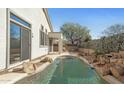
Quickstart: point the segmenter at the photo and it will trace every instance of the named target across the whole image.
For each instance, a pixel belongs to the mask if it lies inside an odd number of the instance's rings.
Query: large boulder
[[[124,66],[124,59],[122,63]]]
[[[117,59],[113,58],[111,58],[110,61],[110,63],[116,63],[117,61]]]
[[[124,58],[124,51],[120,51],[116,53],[112,52],[111,53],[114,59],[115,58],[117,59],[122,58],[120,59]]]
[[[113,52],[111,53],[112,57],[113,58],[117,58],[115,59],[119,58],[120,54],[119,56],[119,53],[115,53]]]
[[[124,75],[124,67],[120,66],[122,65],[116,64],[110,68],[111,72],[113,75],[114,76],[117,78],[119,78],[119,77]]]
[[[52,58],[48,57],[46,57],[40,61],[43,62],[48,62],[52,63],[53,62]]]
[[[90,55],[92,56],[89,56],[90,63],[94,63],[94,62],[96,58],[94,55]]]
[[[121,59],[117,59],[117,62],[115,63],[119,64],[123,64],[123,60]]]
[[[36,68],[37,68],[35,64],[28,62],[26,63],[24,63],[23,66],[23,71],[27,73],[27,74],[31,74],[35,72]]]
[[[84,53],[79,51],[78,54],[80,56],[85,56],[85,54]]]
[[[124,83],[124,76],[119,76],[118,79],[122,82]]]
[[[91,62],[95,63],[100,61],[99,60],[97,56],[95,55],[93,55],[93,61]]]
[[[124,60],[124,51],[119,51],[119,53],[122,59],[123,58]]]
[[[99,59],[100,63],[100,64],[104,65],[106,63],[106,59],[102,56],[101,55]]]
[[[108,66],[107,64],[105,65],[99,69],[99,71],[103,76],[108,75],[111,73],[110,70],[109,64]]]

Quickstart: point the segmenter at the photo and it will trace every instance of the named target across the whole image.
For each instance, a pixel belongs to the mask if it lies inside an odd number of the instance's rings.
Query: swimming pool
[[[63,56],[65,57],[60,57],[55,59],[55,62],[54,62],[50,65],[43,71],[39,73],[33,75],[29,77],[27,77],[17,82],[17,83],[32,84],[106,84],[107,82],[100,77],[96,72],[94,69],[92,69],[85,63],[80,59],[76,57],[68,56]]]

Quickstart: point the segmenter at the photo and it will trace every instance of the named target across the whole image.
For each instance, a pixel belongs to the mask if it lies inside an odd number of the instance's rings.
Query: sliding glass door
[[[30,31],[24,28],[22,28],[21,31],[21,44],[22,42],[21,47],[21,59],[22,61],[25,60],[29,59],[30,55],[30,44],[29,46],[30,42]]]
[[[10,64],[17,63],[15,62],[21,61],[21,30],[20,26],[17,25],[13,23],[11,23],[10,26]]]
[[[26,60],[28,60],[30,57],[30,30],[27,29],[19,25],[12,22],[10,24],[10,64],[12,64]]]
[[[30,37],[31,39],[30,35],[31,29],[31,24],[30,24],[26,21],[20,17],[16,15],[11,12],[10,13],[10,52],[9,50],[10,55],[9,56],[10,60],[9,64],[13,64],[19,62],[25,61],[30,59]]]

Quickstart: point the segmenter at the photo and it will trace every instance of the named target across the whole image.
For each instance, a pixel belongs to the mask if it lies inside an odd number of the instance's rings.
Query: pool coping
[[[124,84],[118,80],[114,77],[110,75],[104,76],[100,73],[98,69],[94,67],[94,69],[99,76],[103,79],[110,84]],[[78,55],[78,53],[68,52],[66,53],[65,53],[57,55],[52,55],[55,57],[50,57],[54,60],[53,61],[57,58],[63,56],[71,56],[76,57],[82,60],[83,60],[83,62],[90,66],[92,65],[88,63],[90,62],[89,61],[83,57]],[[49,58],[51,55],[49,56],[48,54]]]

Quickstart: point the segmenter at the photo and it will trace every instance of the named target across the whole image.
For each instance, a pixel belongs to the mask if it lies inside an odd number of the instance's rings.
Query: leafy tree
[[[99,54],[104,54],[112,52],[115,52],[124,51],[124,25],[120,24],[116,24],[114,25],[113,25],[109,27],[103,31],[104,35],[104,36],[99,39],[90,41],[90,45],[92,49],[96,50],[96,53]],[[85,46],[85,48],[88,48],[89,43],[86,43]]]
[[[86,27],[81,26],[80,24],[70,23],[66,23],[62,25],[61,28],[61,32],[62,32],[64,37],[65,37],[67,41],[71,43],[73,45],[75,45],[80,46],[82,42],[86,42],[92,39],[91,38],[91,37],[89,33],[89,29]]]
[[[113,25],[109,27],[105,30],[104,30],[103,34],[104,32],[105,36],[109,37],[108,42],[110,43],[107,45],[112,44],[108,47],[114,48],[117,48],[114,50],[117,50],[119,52],[121,49],[122,45],[124,41],[124,25],[120,24],[117,24]],[[115,47],[113,47],[113,46],[114,46]],[[110,50],[111,50],[111,49],[110,48]]]
[[[122,33],[124,33],[124,25],[120,24],[116,24],[114,25],[113,25],[104,30],[103,33],[105,36],[109,36],[118,35]]]

